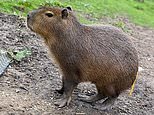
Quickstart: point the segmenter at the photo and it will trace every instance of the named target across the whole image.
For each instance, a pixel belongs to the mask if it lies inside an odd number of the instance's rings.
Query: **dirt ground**
[[[76,88],[73,94],[73,98],[69,106],[62,108],[58,108],[53,104],[56,99],[60,97],[54,90],[61,88],[61,77],[57,68],[51,61],[48,56],[46,47],[40,37],[35,35],[34,33],[27,29],[25,21],[16,16],[11,15],[7,15],[0,13],[0,48],[5,49],[12,49],[19,50],[27,48],[31,50],[33,54],[28,57],[23,59],[22,61],[13,63],[9,66],[5,72],[0,78],[0,115],[154,115],[154,52],[154,30],[148,28],[137,26],[131,23],[125,18],[121,19],[129,30],[128,34],[134,37],[132,40],[137,48],[139,56],[140,69],[139,74],[133,95],[129,97],[129,90],[128,90],[121,94],[112,109],[107,111],[103,111],[100,109],[96,109],[91,105],[78,100],[77,97],[78,95],[83,94],[88,95],[95,94],[96,92],[95,86],[89,83],[85,83],[79,84],[78,88]],[[117,20],[101,20],[101,23],[113,23]]]

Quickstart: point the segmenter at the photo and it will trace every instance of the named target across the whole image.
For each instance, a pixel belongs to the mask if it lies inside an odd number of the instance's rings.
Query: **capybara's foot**
[[[68,106],[71,100],[71,97],[68,98],[58,99],[54,104],[60,108],[65,107],[63,106]]]
[[[103,103],[95,104],[93,107],[93,108],[104,111],[111,109],[114,104],[114,103],[117,98],[118,97],[108,97]]]

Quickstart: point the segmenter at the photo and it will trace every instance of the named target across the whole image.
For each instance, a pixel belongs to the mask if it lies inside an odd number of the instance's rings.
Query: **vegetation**
[[[20,51],[7,51],[7,52],[9,55],[11,59],[18,61],[20,61],[24,58],[29,56],[30,54],[31,56],[31,51],[27,49],[24,49]]]
[[[72,6],[74,10],[78,12],[77,15],[79,15],[81,22],[88,23],[98,22],[96,21],[104,16],[109,16],[113,18],[118,15],[126,16],[135,23],[140,25],[154,27],[154,0],[94,0],[58,0],[60,1],[56,0],[1,0],[0,3],[0,12],[12,13],[16,15],[25,16],[26,16],[27,12],[38,7],[43,5],[56,6],[63,7],[68,6]],[[92,18],[94,20],[89,21],[84,17]]]

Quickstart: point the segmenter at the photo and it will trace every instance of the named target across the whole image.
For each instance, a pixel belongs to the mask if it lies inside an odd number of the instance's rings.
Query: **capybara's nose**
[[[34,10],[30,12],[27,14],[27,20],[28,20],[34,17],[37,12],[37,10]]]
[[[36,12],[32,11],[28,13],[27,16],[27,20],[31,19],[34,15],[35,13]]]

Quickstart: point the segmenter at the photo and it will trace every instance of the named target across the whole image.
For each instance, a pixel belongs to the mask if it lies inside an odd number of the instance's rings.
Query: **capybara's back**
[[[74,44],[74,47],[75,51],[80,51],[76,54],[80,55],[80,56],[79,60],[77,57],[76,61],[76,63],[82,76],[80,81],[90,81],[101,87],[105,87],[109,86],[110,87],[114,87],[116,92],[119,93],[123,90],[129,88],[133,83],[136,77],[136,76],[138,69],[138,58],[136,50],[132,44],[130,40],[130,38],[121,31],[114,27],[110,26],[84,26],[82,33],[77,39],[78,41],[79,39],[78,43]],[[110,95],[106,91],[102,94]],[[99,89],[102,90],[103,92],[103,89]]]
[[[81,100],[89,102],[93,102],[108,97],[104,102],[105,107],[110,103],[114,102],[114,101],[119,95],[123,90],[130,88],[134,81],[136,77],[138,69],[138,59],[137,52],[132,43],[129,36],[125,35],[122,31],[116,28],[111,26],[93,25],[89,26],[80,24],[74,15],[70,7],[64,9],[58,8],[42,8],[29,13],[28,18],[28,27],[33,31],[39,34],[44,38],[45,42],[59,67],[62,72],[63,76],[63,85],[62,89],[57,92],[64,94],[63,95],[63,99],[55,103],[60,107],[64,107],[62,106],[68,105],[71,99],[71,95],[73,90],[80,82],[84,82],[89,81],[95,84],[98,91],[98,95],[87,98],[80,97]]]

